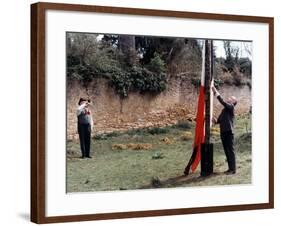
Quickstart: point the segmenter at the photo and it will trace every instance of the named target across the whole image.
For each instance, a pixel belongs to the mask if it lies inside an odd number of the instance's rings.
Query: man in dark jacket
[[[224,107],[219,116],[217,120],[214,119],[215,123],[219,123],[220,125],[220,133],[223,146],[224,150],[227,160],[229,169],[224,173],[229,174],[235,174],[236,172],[236,164],[234,148],[234,133],[233,135],[234,128],[233,123],[235,115],[234,114],[234,109],[237,103],[236,97],[232,96],[226,101],[224,101],[220,94],[215,87],[211,87],[214,93],[218,100],[223,106]]]

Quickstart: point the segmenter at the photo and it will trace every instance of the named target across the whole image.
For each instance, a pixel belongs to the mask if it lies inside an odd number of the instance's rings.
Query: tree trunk
[[[120,35],[119,38],[119,47],[121,51],[124,55],[125,62],[130,66],[134,66],[136,64],[137,60],[137,53],[135,47],[135,36],[131,35]]]

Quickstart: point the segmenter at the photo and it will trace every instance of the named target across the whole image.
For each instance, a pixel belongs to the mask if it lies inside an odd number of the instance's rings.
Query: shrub
[[[82,82],[85,87],[96,77],[102,77],[108,80],[109,86],[113,88],[118,95],[122,98],[128,97],[130,91],[138,91],[141,93],[148,93],[157,94],[167,89],[166,67],[165,63],[161,58],[159,54],[157,54],[151,59],[150,63],[142,66],[137,64],[135,65],[128,65],[124,60],[122,54],[115,49],[106,47],[105,48],[98,49],[89,55],[87,59],[81,60],[78,56],[69,54],[67,57],[67,74],[68,78],[76,79]]]
[[[150,61],[150,62],[147,66],[147,67],[149,70],[158,74],[164,73],[166,70],[164,59],[163,61],[160,56],[156,51],[154,54],[154,56]]]
[[[240,71],[238,67],[234,67],[232,74],[233,80],[233,84],[237,86],[245,85],[246,83],[245,78],[241,72]]]
[[[98,134],[94,136],[94,139],[97,140],[106,140],[107,138],[108,137],[104,134]]]
[[[152,72],[145,68],[135,66],[128,70],[129,71],[115,70],[111,76],[109,76],[109,85],[114,88],[116,92],[120,97],[124,98],[128,96],[130,91],[138,91],[141,93],[148,93],[157,94],[163,91],[167,88],[167,81],[165,73],[158,73]]]
[[[250,88],[251,86],[251,80],[248,78],[240,71],[239,66],[235,65],[230,73],[229,71],[228,71],[221,74],[220,79],[224,84],[231,85],[239,86],[248,85]],[[216,83],[215,84],[216,86]]]
[[[232,74],[228,72],[224,72],[226,73],[223,73],[220,77],[224,84],[231,85],[234,83]]]
[[[114,88],[116,92],[119,96],[123,98],[128,96],[129,90],[131,86],[131,78],[130,78],[128,73],[120,70],[121,71],[115,71],[112,75],[111,73],[111,77],[109,77],[109,85],[113,88]]]
[[[148,129],[148,133],[153,134],[151,135],[160,134],[164,134],[169,132],[169,129],[167,128],[161,128],[156,127]]]
[[[191,84],[194,85],[195,88],[199,88],[201,84],[201,82],[200,78],[192,78],[191,80]]]
[[[145,68],[135,67],[129,72],[130,74],[130,78],[132,82],[132,90],[139,91],[142,93],[150,93],[155,94],[159,93],[163,91],[167,88],[167,83],[166,74],[162,72],[158,73],[159,72],[152,72]]]
[[[145,129],[131,129],[127,131],[126,130],[125,134],[132,135],[142,135],[146,132]]]
[[[249,88],[250,90],[252,88],[252,84],[250,79],[249,78],[246,82],[246,84]]]
[[[191,129],[191,123],[188,121],[177,121],[179,122],[175,125],[174,126],[175,128],[186,129]]]
[[[214,79],[214,86],[218,89],[222,86],[224,82],[220,79]]]
[[[115,132],[111,132],[107,134],[106,133],[106,137],[115,137],[120,135],[122,133],[118,132],[114,131]]]
[[[225,77],[221,79],[214,79],[214,86],[219,89],[223,84],[225,79],[230,81],[225,81],[229,84],[232,84],[232,78],[230,77]],[[195,88],[199,88],[201,84],[201,79],[199,78],[191,78],[191,83]]]

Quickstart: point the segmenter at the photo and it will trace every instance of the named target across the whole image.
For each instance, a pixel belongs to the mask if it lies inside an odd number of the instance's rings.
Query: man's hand
[[[217,92],[217,88],[216,90],[215,86],[212,86],[212,90],[215,95]]]
[[[215,117],[212,118],[212,123],[215,124],[217,123],[217,118]]]
[[[220,95],[216,88],[214,87],[216,86],[213,86],[211,87],[213,92],[216,97]]]

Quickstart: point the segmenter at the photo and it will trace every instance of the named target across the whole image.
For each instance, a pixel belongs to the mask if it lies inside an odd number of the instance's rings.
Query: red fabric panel
[[[204,86],[200,86],[199,96],[198,101],[198,106],[196,120],[195,136],[194,138],[193,149],[197,148],[196,149],[196,156],[194,161],[191,166],[191,169],[193,173],[196,169],[201,159],[201,144],[204,143],[204,117],[205,107],[205,103]]]

